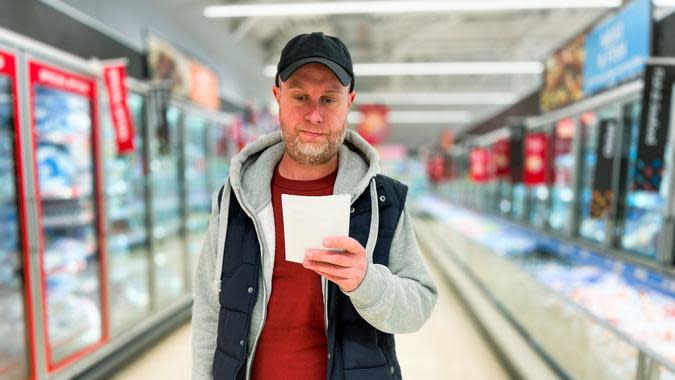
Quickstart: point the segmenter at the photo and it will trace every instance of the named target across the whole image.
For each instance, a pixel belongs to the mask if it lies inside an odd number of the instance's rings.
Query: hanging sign
[[[510,175],[512,183],[520,183],[523,181],[524,141],[524,128],[521,126],[514,126],[510,128],[510,162],[511,170],[510,168],[511,175]]]
[[[581,34],[565,46],[558,50],[548,58],[545,63],[545,70],[543,76],[543,85],[540,94],[540,107],[542,111],[548,111],[559,108],[582,99],[584,97],[583,86],[584,51],[585,35]]]
[[[214,71],[203,65],[193,60],[189,62],[190,77],[189,75],[190,98],[196,103],[213,110],[218,110],[220,106],[220,101],[218,95],[218,77]]]
[[[4,75],[13,76],[15,75],[15,65],[14,58],[10,55],[1,51],[0,52],[0,74]]]
[[[474,182],[481,183],[487,182],[492,179],[493,175],[491,166],[490,153],[488,149],[482,148],[472,148],[470,156],[470,167],[471,177]]]
[[[673,86],[675,82],[675,64],[649,64],[646,73],[642,101],[642,111],[637,154],[635,165],[635,175],[631,187],[634,190],[650,191],[659,192],[664,171],[664,154],[670,128],[671,114],[675,108],[672,103],[675,99],[673,95]]]
[[[583,75],[583,87],[584,95],[588,96],[596,92],[615,86],[625,80],[641,74],[645,68],[646,60],[650,55],[652,20],[652,0],[637,0],[625,8],[613,17],[601,23],[590,32],[585,42],[585,48],[586,56]]]
[[[362,120],[357,129],[357,132],[369,143],[375,145],[383,142],[387,138],[389,131],[389,123],[388,118],[389,108],[383,105],[370,104],[368,105],[362,105],[360,109]]]
[[[127,90],[125,85],[126,73],[126,69],[124,65],[112,65],[104,68],[103,72],[105,85],[106,87],[111,118],[115,133],[117,150],[118,154],[133,152],[135,132],[127,102]]]
[[[524,142],[524,183],[529,186],[533,186],[545,184],[547,179],[546,176],[548,164],[548,136],[544,133],[533,133],[526,136]]]
[[[493,149],[493,155],[495,163],[496,176],[499,178],[509,178],[511,173],[511,150],[510,143],[509,139],[505,138],[498,141],[494,144]]]
[[[618,136],[618,121],[615,119],[601,119],[599,125],[599,138],[596,150],[596,164],[593,182],[591,206],[590,209],[592,218],[601,218],[610,207],[613,197],[612,185],[613,179],[613,165],[617,150],[616,143]]]
[[[563,119],[556,123],[555,128],[553,147],[553,161],[552,172],[553,183],[559,186],[571,186],[573,174],[572,159],[572,147],[576,130],[576,123],[572,118]]]

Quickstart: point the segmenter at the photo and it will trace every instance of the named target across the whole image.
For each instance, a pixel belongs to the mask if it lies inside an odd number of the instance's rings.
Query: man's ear
[[[275,85],[275,86],[272,87],[272,91],[275,98],[277,102],[277,104],[279,104],[280,98],[280,94],[281,88]]]
[[[354,101],[356,96],[356,92],[354,91],[352,91],[352,92],[348,94],[348,108],[349,106],[350,108]]]

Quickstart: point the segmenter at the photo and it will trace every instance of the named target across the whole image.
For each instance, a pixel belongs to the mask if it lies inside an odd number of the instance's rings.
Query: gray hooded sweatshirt
[[[192,344],[193,360],[192,379],[197,380],[212,379],[212,363],[216,345],[218,322],[220,281],[227,228],[229,197],[235,196],[244,210],[253,221],[261,249],[262,272],[259,281],[258,297],[253,310],[248,341],[246,379],[250,378],[256,346],[265,322],[267,305],[271,292],[275,253],[275,234],[274,217],[271,199],[271,181],[274,170],[284,153],[284,145],[279,131],[258,138],[233,158],[229,177],[225,184],[220,210],[218,208],[217,191],[213,196],[209,226],[193,279],[194,301],[192,319]],[[350,194],[352,203],[365,191],[371,191],[371,200],[374,204],[366,251],[369,261],[366,275],[360,285],[351,292],[346,292],[358,313],[375,328],[387,333],[407,333],[417,331],[429,317],[437,297],[436,289],[421,257],[409,213],[405,209],[400,217],[391,246],[388,266],[374,264],[372,258],[378,231],[377,196],[374,178],[379,171],[379,159],[375,150],[355,132],[348,131],[339,153],[338,171],[333,194]],[[326,279],[322,279],[325,300]]]

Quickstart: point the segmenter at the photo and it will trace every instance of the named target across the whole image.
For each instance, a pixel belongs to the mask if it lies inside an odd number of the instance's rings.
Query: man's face
[[[286,153],[295,161],[301,164],[320,165],[328,162],[338,153],[346,133],[347,123],[347,115],[355,97],[355,92],[349,93],[349,89],[341,84],[332,71],[322,64],[310,63],[302,66],[291,75],[286,82],[281,82],[279,87],[274,86],[273,91],[279,107],[279,117],[282,136],[285,143]]]

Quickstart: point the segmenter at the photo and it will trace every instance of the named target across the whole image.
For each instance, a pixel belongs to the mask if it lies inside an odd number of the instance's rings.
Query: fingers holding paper
[[[303,266],[314,271],[318,274],[335,283],[345,292],[350,292],[357,288],[361,283],[366,274],[368,263],[364,247],[359,242],[352,238],[348,237],[332,237],[324,239],[323,243],[324,247],[332,249],[339,249],[343,252],[330,251],[318,249],[311,249],[306,251],[305,258],[303,262]]]

